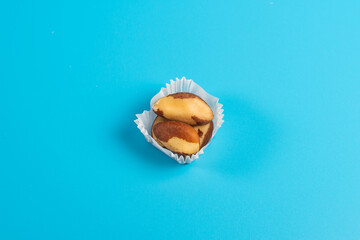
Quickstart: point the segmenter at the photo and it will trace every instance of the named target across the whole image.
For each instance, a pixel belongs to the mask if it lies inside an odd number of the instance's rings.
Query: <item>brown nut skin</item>
[[[213,117],[213,113],[211,109],[207,103],[202,99],[195,94],[183,92],[178,92],[180,93],[171,94],[156,101],[152,108],[154,112],[158,115],[170,120],[174,120],[183,122],[192,125],[204,125],[212,121]]]
[[[178,154],[185,155],[190,155],[194,154],[199,151],[200,147],[200,142],[199,137],[197,133],[193,127],[185,123],[180,122],[176,121],[164,121],[166,122],[161,122],[154,125],[153,130],[154,136],[156,137],[157,141],[161,143],[165,147],[171,151]]]
[[[151,134],[151,135],[154,139],[160,146],[164,147],[164,145],[158,140],[154,134],[154,126],[158,123],[166,121],[168,121],[168,120],[160,116],[157,116],[154,121],[152,125]]]
[[[198,134],[200,141],[200,149],[206,145],[210,140],[212,136],[213,130],[213,123],[211,120],[211,122],[205,125],[201,125],[193,126],[193,127],[196,131]]]
[[[211,122],[205,125],[200,125],[192,126],[198,134],[200,142],[200,149],[206,145],[210,140],[212,136],[213,128],[213,123],[211,120]],[[164,147],[162,143],[158,140],[154,134],[154,130],[153,132],[154,126],[158,123],[168,121],[170,121],[160,116],[157,116],[152,124],[151,135],[154,139],[160,146]]]

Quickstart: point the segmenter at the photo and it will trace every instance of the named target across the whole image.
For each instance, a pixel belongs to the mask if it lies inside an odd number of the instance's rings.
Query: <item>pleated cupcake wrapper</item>
[[[147,141],[164,153],[175,160],[180,164],[190,163],[199,157],[199,155],[204,153],[204,149],[210,144],[216,133],[221,126],[223,122],[223,105],[219,103],[219,99],[209,94],[193,81],[190,78],[189,80],[184,77],[180,79],[176,78],[176,81],[170,80],[170,84],[166,84],[166,88],[162,88],[159,93],[152,98],[150,102],[150,111],[145,111],[140,114],[136,114],[137,119],[135,121],[139,129],[144,136]],[[157,115],[151,110],[154,103],[159,99],[170,94],[176,93],[178,92],[189,92],[197,95],[203,99],[211,108],[214,114],[214,120],[213,118],[214,127],[211,139],[208,144],[201,148],[200,151],[193,155],[184,157],[184,156],[176,154],[167,149],[160,146],[151,136],[151,130],[153,122]]]

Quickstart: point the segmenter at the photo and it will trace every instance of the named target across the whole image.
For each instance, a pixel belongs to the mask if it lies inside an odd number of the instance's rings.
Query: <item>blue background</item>
[[[2,2],[0,10],[0,82],[0,239],[360,239],[360,2],[356,0],[298,1],[269,0],[239,1],[103,1]],[[184,76],[192,79],[224,104],[225,123],[200,159],[189,165],[179,165],[147,142],[134,123],[135,114],[149,108],[149,100],[171,79]]]

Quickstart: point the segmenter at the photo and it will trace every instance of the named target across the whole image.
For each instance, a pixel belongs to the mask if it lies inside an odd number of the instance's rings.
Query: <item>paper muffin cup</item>
[[[194,81],[190,79],[189,80],[184,77],[180,79],[176,78],[176,81],[170,80],[170,84],[166,84],[166,88],[162,88],[159,93],[152,98],[150,102],[150,111],[145,111],[140,114],[136,114],[137,119],[135,121],[139,129],[144,136],[147,141],[164,153],[175,160],[180,164],[190,163],[199,157],[199,155],[204,153],[204,149],[208,146],[214,137],[216,133],[221,126],[223,122],[223,105],[219,103],[219,99],[209,94],[198,85]],[[176,93],[179,92],[187,92],[192,93],[200,97],[209,105],[212,110],[214,114],[213,122],[214,126],[212,134],[210,141],[195,154],[185,157],[181,155],[176,154],[167,149],[162,147],[152,138],[151,134],[151,130],[153,122],[157,115],[151,110],[153,105],[157,100],[170,94]]]

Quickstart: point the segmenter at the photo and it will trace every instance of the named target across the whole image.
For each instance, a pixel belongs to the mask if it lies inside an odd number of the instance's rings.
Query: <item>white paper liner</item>
[[[190,79],[188,80],[184,77],[180,79],[176,78],[176,81],[170,80],[170,84],[166,84],[166,88],[162,88],[160,92],[153,97],[150,102],[150,111],[145,111],[140,114],[136,114],[137,119],[135,121],[142,134],[145,136],[146,140],[170,157],[177,161],[180,164],[190,163],[199,157],[199,155],[204,153],[204,149],[209,145],[216,133],[221,126],[223,122],[223,105],[219,103],[219,99],[209,94],[193,81]],[[201,148],[200,151],[195,154],[191,155],[191,157],[187,156],[186,157],[176,154],[167,149],[160,146],[151,136],[151,130],[153,122],[157,115],[151,110],[154,103],[159,99],[170,94],[176,93],[178,92],[189,92],[197,95],[203,99],[210,107],[214,113],[214,117],[213,121],[214,125],[212,136],[208,144]]]

